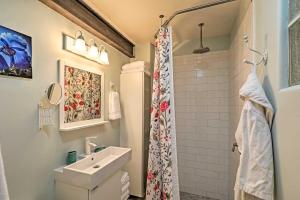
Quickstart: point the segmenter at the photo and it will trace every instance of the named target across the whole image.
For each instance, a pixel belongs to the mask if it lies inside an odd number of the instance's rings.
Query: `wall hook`
[[[110,90],[113,91],[117,92],[117,88],[116,90],[115,85],[111,80],[110,82]]]
[[[263,63],[265,65],[267,65],[268,59],[268,51],[266,50],[262,53],[250,47],[249,46],[249,42],[248,35],[245,34],[244,37],[244,41],[248,50],[257,54],[261,57],[257,62],[253,62],[246,59],[243,60],[244,63],[253,65],[257,66]]]

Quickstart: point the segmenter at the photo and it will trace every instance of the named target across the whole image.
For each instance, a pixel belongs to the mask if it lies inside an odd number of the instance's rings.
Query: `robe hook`
[[[267,65],[268,57],[268,53],[266,49],[264,53],[262,53],[254,49],[249,46],[249,42],[248,35],[245,34],[244,37],[244,41],[248,50],[257,54],[261,57],[258,61],[258,62],[255,63],[251,61],[249,61],[245,59],[243,61],[244,63],[253,65],[257,66],[263,63],[265,65]]]

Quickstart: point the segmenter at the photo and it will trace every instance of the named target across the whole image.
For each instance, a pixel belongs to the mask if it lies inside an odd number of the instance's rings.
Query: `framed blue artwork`
[[[0,24],[0,76],[8,76],[32,79],[32,41],[31,37],[2,26]]]

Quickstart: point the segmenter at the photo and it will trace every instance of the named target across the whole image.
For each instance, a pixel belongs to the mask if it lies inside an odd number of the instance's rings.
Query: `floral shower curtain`
[[[151,110],[151,126],[150,135],[149,154],[147,180],[146,200],[179,200],[178,170],[177,165],[176,133],[175,124],[174,92],[173,82],[172,43],[172,31],[171,27],[166,28],[162,27],[160,30],[156,43],[155,56],[155,63],[153,77],[152,105]]]

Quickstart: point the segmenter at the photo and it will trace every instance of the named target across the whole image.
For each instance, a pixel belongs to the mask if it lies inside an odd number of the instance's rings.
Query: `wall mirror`
[[[46,97],[48,101],[49,104],[53,105],[57,105],[59,104],[61,99],[62,99],[62,88],[60,84],[58,83],[53,83],[47,88],[46,93]]]

